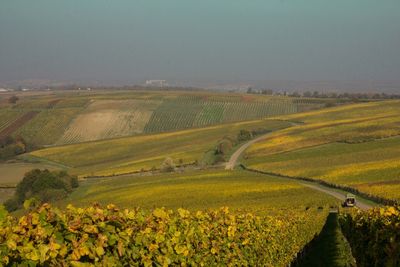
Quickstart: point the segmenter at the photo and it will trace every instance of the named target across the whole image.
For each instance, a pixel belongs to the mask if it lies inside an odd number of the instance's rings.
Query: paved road
[[[238,160],[243,152],[250,146],[255,143],[260,141],[268,137],[271,133],[269,133],[249,141],[241,146],[241,147],[234,152],[228,162],[226,163],[225,168],[227,170],[233,170],[237,164]],[[317,183],[311,184],[313,183],[307,183],[299,182],[303,185],[318,191],[323,192],[336,198],[342,201],[344,201],[345,197],[345,195],[332,189],[328,187],[323,186]],[[372,206],[368,204],[357,199],[356,204],[356,206],[362,210],[367,210],[371,208],[372,208]]]
[[[310,188],[314,189],[332,196],[342,201],[346,200],[345,199],[345,195],[330,188],[318,184],[304,183],[300,183],[303,185]],[[359,209],[363,210],[367,210],[373,208],[373,206],[361,201],[358,198],[356,201],[356,205]]]

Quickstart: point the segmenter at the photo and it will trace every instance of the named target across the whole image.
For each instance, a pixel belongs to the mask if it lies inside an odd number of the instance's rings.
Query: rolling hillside
[[[198,91],[168,91],[168,93],[161,91],[108,91],[79,92],[73,91],[30,93],[17,93],[19,99],[15,105],[4,103],[0,104],[0,136],[2,130],[8,135],[21,136],[33,147],[68,144],[130,136],[139,134],[167,132],[185,129],[203,127],[224,123],[245,121],[270,117],[278,115],[290,114],[312,109],[318,109],[335,100],[324,100],[270,96],[204,92]],[[12,124],[26,114],[34,114],[22,123]]]
[[[308,207],[328,206],[338,204],[338,200],[324,194],[301,185],[297,182],[259,174],[242,171],[207,170],[209,171],[195,171],[185,172],[181,174],[173,173],[160,174],[151,176],[131,176],[114,178],[88,179],[68,198],[62,201],[59,205],[65,205],[69,203],[80,206],[93,202],[98,202],[103,204],[114,203],[121,207],[131,208],[140,207],[150,210],[154,207],[162,206],[171,209],[185,208],[190,210],[217,209],[223,206],[228,206],[233,209],[240,209],[253,212],[270,214],[279,213],[283,210],[303,211]]]
[[[281,118],[305,123],[275,133],[265,140],[253,145],[246,151],[245,164],[249,167],[265,171],[292,176],[300,176],[321,179],[331,182],[351,186],[371,194],[394,199],[400,199],[400,114],[400,101],[387,101],[381,102],[358,104],[287,116]]]
[[[72,172],[84,176],[106,176],[122,174],[157,168],[158,169],[164,160],[169,157],[173,159],[177,164],[192,164],[195,162],[201,163],[207,152],[213,150],[216,146],[218,141],[227,136],[235,138],[241,129],[255,130],[261,128],[267,131],[272,131],[284,128],[290,126],[290,123],[278,120],[259,120],[255,121],[226,124],[216,126],[165,133],[145,135],[77,144],[54,147],[44,149],[32,152],[28,155],[43,160],[49,160],[70,167]]]

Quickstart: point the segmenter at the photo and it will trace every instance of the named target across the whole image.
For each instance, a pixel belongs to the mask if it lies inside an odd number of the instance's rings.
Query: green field
[[[399,175],[400,165],[400,101],[387,101],[371,103],[358,104],[301,114],[291,115],[285,118],[305,123],[275,133],[265,141],[255,144],[246,151],[246,164],[253,168],[293,176],[301,176],[321,179],[331,182],[356,187],[365,192],[389,198],[400,199],[399,189],[400,183]]]
[[[296,113],[303,109],[292,99],[281,97],[271,97],[267,98],[259,97],[228,97],[224,98],[201,96],[179,96],[163,102],[155,111],[152,115],[144,130],[147,133],[160,132],[195,127],[211,125],[221,123],[230,122],[251,120],[269,117],[277,115]],[[322,103],[315,104],[311,103],[307,105],[312,108],[318,108],[322,106]]]

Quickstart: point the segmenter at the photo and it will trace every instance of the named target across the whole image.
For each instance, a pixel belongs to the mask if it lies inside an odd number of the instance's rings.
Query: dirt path
[[[251,140],[244,144],[232,154],[228,162],[226,163],[225,168],[227,170],[233,170],[237,164],[238,160],[243,152],[250,146],[255,143],[260,141],[268,137],[272,133],[268,133],[257,138]]]
[[[225,168],[227,170],[233,170],[236,166],[241,155],[247,148],[253,144],[268,138],[273,134],[276,133],[273,131],[268,133],[251,140],[246,143],[245,143],[234,152],[231,156],[228,162],[226,163]],[[292,126],[301,125],[304,123],[299,122],[287,121]],[[278,137],[279,135],[278,136],[274,136],[274,137]]]

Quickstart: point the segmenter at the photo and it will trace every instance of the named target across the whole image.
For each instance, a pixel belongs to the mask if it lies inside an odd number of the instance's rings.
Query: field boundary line
[[[17,186],[10,186],[0,185],[0,189],[16,189]]]

